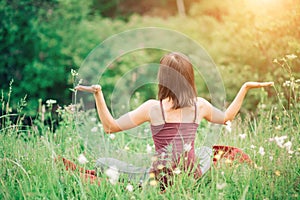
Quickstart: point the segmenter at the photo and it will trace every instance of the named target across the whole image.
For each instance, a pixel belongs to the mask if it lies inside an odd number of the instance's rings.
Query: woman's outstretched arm
[[[136,109],[122,116],[118,119],[114,119],[109,110],[106,104],[100,85],[85,86],[79,85],[75,87],[75,89],[81,91],[89,92],[93,93],[95,99],[97,111],[105,132],[110,133],[117,132],[129,129],[137,126],[144,122],[148,121],[150,120],[149,113],[149,107],[151,107],[151,101],[148,101],[144,103]]]
[[[205,101],[201,101],[204,102],[204,118],[211,122],[215,123],[224,124],[228,121],[232,121],[241,108],[243,101],[249,89],[265,87],[271,86],[275,83],[271,82],[247,82],[242,85],[242,86],[235,98],[225,112],[223,112],[216,108],[212,106],[209,102]]]

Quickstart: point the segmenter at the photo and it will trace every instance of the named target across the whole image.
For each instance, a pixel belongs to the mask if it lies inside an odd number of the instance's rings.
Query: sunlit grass
[[[143,182],[143,187],[139,188],[139,182],[129,182],[127,178],[120,176],[120,181],[115,184],[111,184],[105,175],[99,177],[100,184],[92,183],[81,177],[78,171],[66,171],[62,161],[57,159],[59,155],[66,158],[83,168],[92,169],[99,154],[85,142],[77,126],[73,111],[68,107],[60,108],[59,111],[61,119],[59,127],[53,131],[53,123],[42,123],[40,115],[48,113],[38,113],[37,117],[32,126],[25,126],[23,122],[24,116],[19,113],[16,118],[10,113],[9,104],[9,96],[1,99],[1,106],[5,108],[0,119],[1,123],[0,144],[0,199],[299,199],[300,186],[300,164],[299,157],[300,153],[299,92],[299,85],[291,89],[284,86],[279,85],[274,87],[277,95],[271,101],[266,101],[265,92],[261,91],[261,101],[255,113],[237,117],[231,124],[231,129],[225,129],[220,132],[218,143],[238,147],[250,156],[253,162],[252,164],[225,161],[211,168],[200,180],[196,181],[183,172],[179,172],[174,177],[174,184],[161,194],[158,184],[151,176],[149,180]],[[107,154],[122,158],[119,151],[114,154],[110,150],[121,150],[130,153],[154,151],[151,137],[141,137],[149,134],[148,127],[143,127],[137,131],[138,138],[130,133],[118,133],[113,136],[104,133],[97,119],[89,119],[89,129],[84,133],[93,135],[93,138],[98,138]],[[208,123],[202,123],[198,132],[197,145],[201,144],[209,134],[210,129]],[[280,94],[288,90],[292,96],[288,96],[290,104],[288,109],[286,95]],[[80,155],[87,159],[83,162],[79,159]],[[298,84],[297,79],[293,83]]]

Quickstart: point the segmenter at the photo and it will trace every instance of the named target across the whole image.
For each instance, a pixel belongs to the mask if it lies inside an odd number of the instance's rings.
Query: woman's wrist
[[[246,90],[247,92],[250,88],[248,84],[248,82],[246,82],[242,85],[242,89]]]
[[[100,94],[102,91],[102,89],[100,85],[93,85],[92,87],[94,91],[92,92],[96,95],[97,94]]]

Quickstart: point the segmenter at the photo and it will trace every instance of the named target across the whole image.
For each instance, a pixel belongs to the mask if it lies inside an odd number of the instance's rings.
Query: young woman
[[[85,86],[79,85],[74,89],[93,93],[96,103],[97,111],[103,126],[105,132],[109,134],[133,128],[145,122],[150,123],[156,152],[156,159],[153,163],[150,172],[153,172],[158,180],[162,183],[168,185],[167,175],[171,175],[174,169],[178,169],[193,174],[195,178],[198,178],[209,169],[212,150],[208,146],[201,149],[200,153],[195,153],[194,143],[196,131],[201,120],[204,119],[210,122],[220,124],[224,124],[228,121],[232,121],[240,109],[244,98],[249,89],[271,86],[274,82],[248,82],[244,83],[233,101],[225,112],[216,108],[206,100],[197,96],[196,88],[194,78],[194,72],[193,67],[187,56],[177,52],[173,52],[163,56],[160,61],[160,66],[158,74],[158,100],[151,99],[143,103],[136,109],[129,112],[118,119],[114,119],[107,107],[100,85]],[[165,175],[160,175],[162,171]]]

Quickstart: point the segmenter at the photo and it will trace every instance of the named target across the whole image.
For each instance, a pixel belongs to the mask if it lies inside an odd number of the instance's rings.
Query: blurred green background
[[[44,102],[48,99],[55,99],[60,106],[72,103],[72,92],[68,89],[73,87],[73,78],[71,74],[71,69],[78,70],[81,64],[91,50],[104,40],[112,35],[129,29],[153,26],[166,28],[182,32],[203,46],[212,57],[221,72],[227,94],[227,100],[231,101],[241,84],[246,81],[272,81],[281,85],[291,77],[300,78],[300,59],[289,59],[286,55],[300,56],[300,0],[294,0],[141,0],[8,0],[1,0],[0,5],[0,83],[3,97],[9,86],[9,82],[13,79],[13,106],[27,94],[27,114],[34,116],[38,109],[40,98]],[[121,73],[143,63],[158,62],[163,52],[151,50],[141,50],[124,56],[115,62],[108,72],[104,74],[102,86],[104,94],[109,96]],[[155,98],[155,87],[149,85],[149,90],[139,90],[139,101],[143,101],[148,98]],[[246,100],[245,109],[252,109],[257,103],[259,98],[253,91],[251,100]],[[201,81],[197,83],[199,95],[209,99],[205,85]],[[290,65],[281,65],[277,63],[285,62]],[[268,96],[274,95],[270,89]]]

